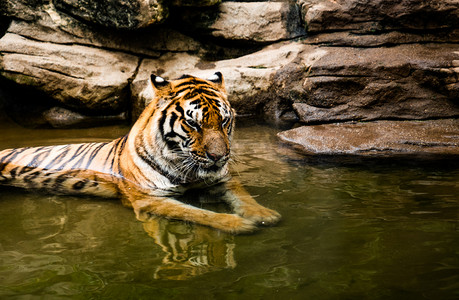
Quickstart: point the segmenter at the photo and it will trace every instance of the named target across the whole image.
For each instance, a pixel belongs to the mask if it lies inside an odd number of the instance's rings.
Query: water
[[[437,161],[414,158],[399,160],[365,160],[353,158],[338,159],[302,157],[279,145],[275,137],[276,129],[256,125],[237,129],[234,148],[237,158],[232,171],[261,204],[279,211],[284,218],[277,226],[265,228],[251,235],[233,236],[200,226],[161,219],[142,224],[136,220],[133,212],[115,200],[38,194],[0,187],[0,299],[302,299],[459,299],[459,162],[454,159]],[[45,145],[87,141],[108,141],[125,133],[128,129],[122,126],[77,130],[32,130],[3,125],[0,149],[16,146]],[[205,208],[219,209],[219,203],[204,203]]]

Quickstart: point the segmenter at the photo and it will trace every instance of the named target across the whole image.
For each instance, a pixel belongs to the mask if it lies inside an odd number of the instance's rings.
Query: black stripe
[[[0,172],[1,172],[6,168],[8,164],[12,162],[18,155],[27,150],[31,148],[28,147],[26,148],[21,148],[11,149],[11,150],[8,155],[3,156],[0,160]]]
[[[106,145],[108,144],[106,143],[102,143],[93,150],[89,157],[89,159],[84,169],[88,169],[93,160],[97,155],[101,149],[102,148]]]
[[[57,169],[57,164],[59,164],[67,154],[70,150],[70,145],[66,145],[62,150],[61,148],[62,153],[61,153],[57,156],[46,166],[43,168],[46,170],[54,166],[54,169]],[[51,149],[46,153],[49,153],[52,149],[52,147],[50,147]]]
[[[125,147],[128,138],[128,134],[121,139],[118,147],[117,154],[120,154],[122,153]],[[111,167],[113,171],[113,166],[115,157],[117,157],[117,160],[118,172],[120,176],[123,176],[123,172],[121,168],[121,159],[120,155],[116,156],[114,156]]]
[[[174,185],[180,183],[180,178],[172,175],[170,174],[156,162],[155,158],[147,153],[143,145],[140,145],[136,150],[137,153],[141,159],[145,162],[154,170],[171,181]]]
[[[118,139],[112,146],[106,157],[104,161],[103,168],[108,165],[109,161],[111,162],[110,165],[110,172],[112,171],[112,167],[114,162],[115,152],[115,150],[120,141],[120,139]]]
[[[84,144],[80,144],[79,146],[75,151],[71,158],[72,159],[78,156],[80,153],[84,152],[86,148],[90,145],[92,144],[90,143],[82,143]],[[74,146],[76,146],[75,144]],[[83,148],[85,149],[82,149]]]
[[[127,138],[127,135],[125,135],[117,140],[113,145],[108,153],[103,166],[105,167],[106,166],[109,164],[109,172],[111,173],[113,172],[113,168],[117,152],[118,153],[120,153],[117,148],[118,148],[121,143],[125,143],[125,139]]]
[[[37,168],[33,167],[27,166],[24,166],[24,168],[23,166],[19,172],[18,172],[17,176],[20,176]]]
[[[52,149],[51,148],[53,147],[46,147],[47,148],[46,150],[39,153],[33,157],[33,158],[27,165],[31,167],[36,167],[43,161],[42,157],[44,158],[48,156]],[[41,147],[36,150],[36,152],[43,150],[45,147]]]
[[[77,182],[73,184],[72,188],[75,190],[80,190],[84,188],[89,181],[88,179],[84,179],[82,180]]]
[[[169,125],[172,131],[174,131],[174,127],[175,123],[174,125],[175,121],[179,118],[178,117],[174,112],[172,112],[169,119]]]
[[[71,175],[70,173],[64,173],[66,174],[62,174],[56,177],[53,185],[53,189],[59,189],[62,185]]]
[[[17,174],[16,174],[18,169],[20,168],[18,167],[13,168],[10,172],[10,175],[13,180],[15,178]]]
[[[180,102],[177,102],[175,106],[177,107],[175,107],[176,111],[181,115],[182,118],[185,115],[184,110],[182,107]]]
[[[40,171],[36,171],[32,173],[27,175],[23,177],[24,182],[30,183],[40,175],[41,173]]]
[[[179,84],[174,87],[174,91],[176,91],[180,89],[181,88],[183,89],[184,87],[189,88],[191,86],[195,86],[198,82],[195,80],[188,80],[190,81],[186,81]]]
[[[164,127],[165,121],[167,117],[167,112],[165,111],[163,111],[160,119],[159,122],[159,124],[160,136],[163,137],[165,136]]]
[[[79,156],[79,160],[68,169],[76,169],[80,168],[80,167],[87,155],[94,145],[98,145],[94,143],[86,143],[88,144],[83,144],[85,147],[79,153],[75,153],[72,157],[72,161],[73,159],[74,158],[78,158]],[[62,167],[63,169],[63,166]]]

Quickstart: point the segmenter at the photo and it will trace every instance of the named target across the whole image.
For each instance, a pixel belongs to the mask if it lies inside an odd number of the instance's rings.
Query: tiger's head
[[[230,157],[230,149],[235,119],[235,113],[228,100],[222,74],[219,71],[206,80],[188,75],[184,75],[178,79],[169,81],[161,77],[152,74],[150,77],[154,95],[153,99],[144,112],[150,118],[144,123],[143,132],[139,137],[140,153],[151,158],[156,168],[160,168],[170,176],[182,183],[206,180],[212,181],[220,179],[228,173],[227,163]]]

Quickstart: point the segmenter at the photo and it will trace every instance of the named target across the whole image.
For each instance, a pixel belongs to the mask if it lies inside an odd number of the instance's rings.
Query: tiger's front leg
[[[130,204],[134,210],[137,218],[141,221],[147,221],[154,216],[159,216],[171,219],[187,221],[215,228],[227,232],[235,234],[252,232],[256,229],[256,225],[253,220],[244,218],[236,214],[219,213],[195,207],[184,203],[169,197],[162,197],[146,195],[142,197],[129,197]]]
[[[272,225],[276,223],[281,219],[281,215],[277,212],[271,209],[265,207],[257,203],[253,197],[248,193],[236,179],[232,178],[231,180],[225,183],[226,192],[225,193],[225,199],[233,208],[236,213],[244,218],[248,219],[256,223],[264,225]]]

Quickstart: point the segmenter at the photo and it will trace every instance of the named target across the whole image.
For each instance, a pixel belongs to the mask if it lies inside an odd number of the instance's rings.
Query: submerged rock
[[[293,146],[305,154],[342,155],[379,155],[388,156],[406,154],[440,154],[459,155],[459,119],[446,119],[444,120],[416,121],[383,121],[363,123],[353,123],[331,124],[304,126],[279,133],[278,136],[280,140]]]
[[[89,116],[85,115],[60,107],[54,107],[42,113],[46,122],[54,128],[86,128],[104,125],[104,126],[121,122],[126,121],[127,119],[126,113],[123,112],[117,115],[101,116]]]

